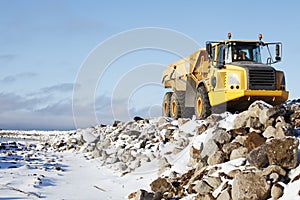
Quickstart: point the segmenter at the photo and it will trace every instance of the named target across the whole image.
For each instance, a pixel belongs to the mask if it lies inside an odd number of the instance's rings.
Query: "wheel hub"
[[[202,100],[199,96],[197,99],[197,108],[196,108],[198,116],[200,116],[202,113],[202,105],[203,107],[202,102]]]

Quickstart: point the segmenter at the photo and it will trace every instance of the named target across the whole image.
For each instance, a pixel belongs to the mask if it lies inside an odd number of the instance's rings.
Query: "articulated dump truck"
[[[257,100],[262,100],[272,105],[276,105],[280,104],[288,99],[288,93],[286,89],[284,73],[275,69],[272,64],[281,61],[282,44],[279,42],[266,43],[262,41],[261,33],[258,40],[232,40],[229,32],[228,40],[218,41],[210,41],[206,42],[206,48],[198,50],[189,56],[168,65],[163,72],[162,81],[164,87],[172,91],[166,92],[163,100],[162,109],[163,116],[175,118],[189,118],[196,114],[196,119],[203,119],[209,116],[212,112],[225,111],[230,111],[232,112],[246,110],[250,104]],[[262,62],[264,55],[266,63]],[[261,53],[266,51],[268,55]],[[270,49],[275,51],[271,53]]]

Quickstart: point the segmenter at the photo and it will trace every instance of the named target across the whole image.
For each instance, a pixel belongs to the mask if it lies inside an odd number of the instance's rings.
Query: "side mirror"
[[[275,59],[276,61],[280,61],[281,60],[280,53],[280,45],[278,44],[276,44],[276,55]]]
[[[210,42],[207,42],[206,45],[206,51],[209,57],[212,58],[212,46]]]

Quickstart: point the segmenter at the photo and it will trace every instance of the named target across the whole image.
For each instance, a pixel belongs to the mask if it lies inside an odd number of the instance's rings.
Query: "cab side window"
[[[224,65],[225,49],[224,45],[219,45],[218,48],[218,59],[217,66],[223,66]]]

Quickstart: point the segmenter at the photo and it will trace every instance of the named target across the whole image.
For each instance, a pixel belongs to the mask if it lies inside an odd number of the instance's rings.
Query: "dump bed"
[[[185,91],[186,89],[186,85],[187,77],[191,77],[197,82],[207,77],[208,71],[208,62],[206,57],[206,53],[205,49],[199,49],[188,57],[181,59],[175,62],[168,65],[167,66],[165,70],[163,71],[162,82],[165,88],[171,88],[175,91]]]

